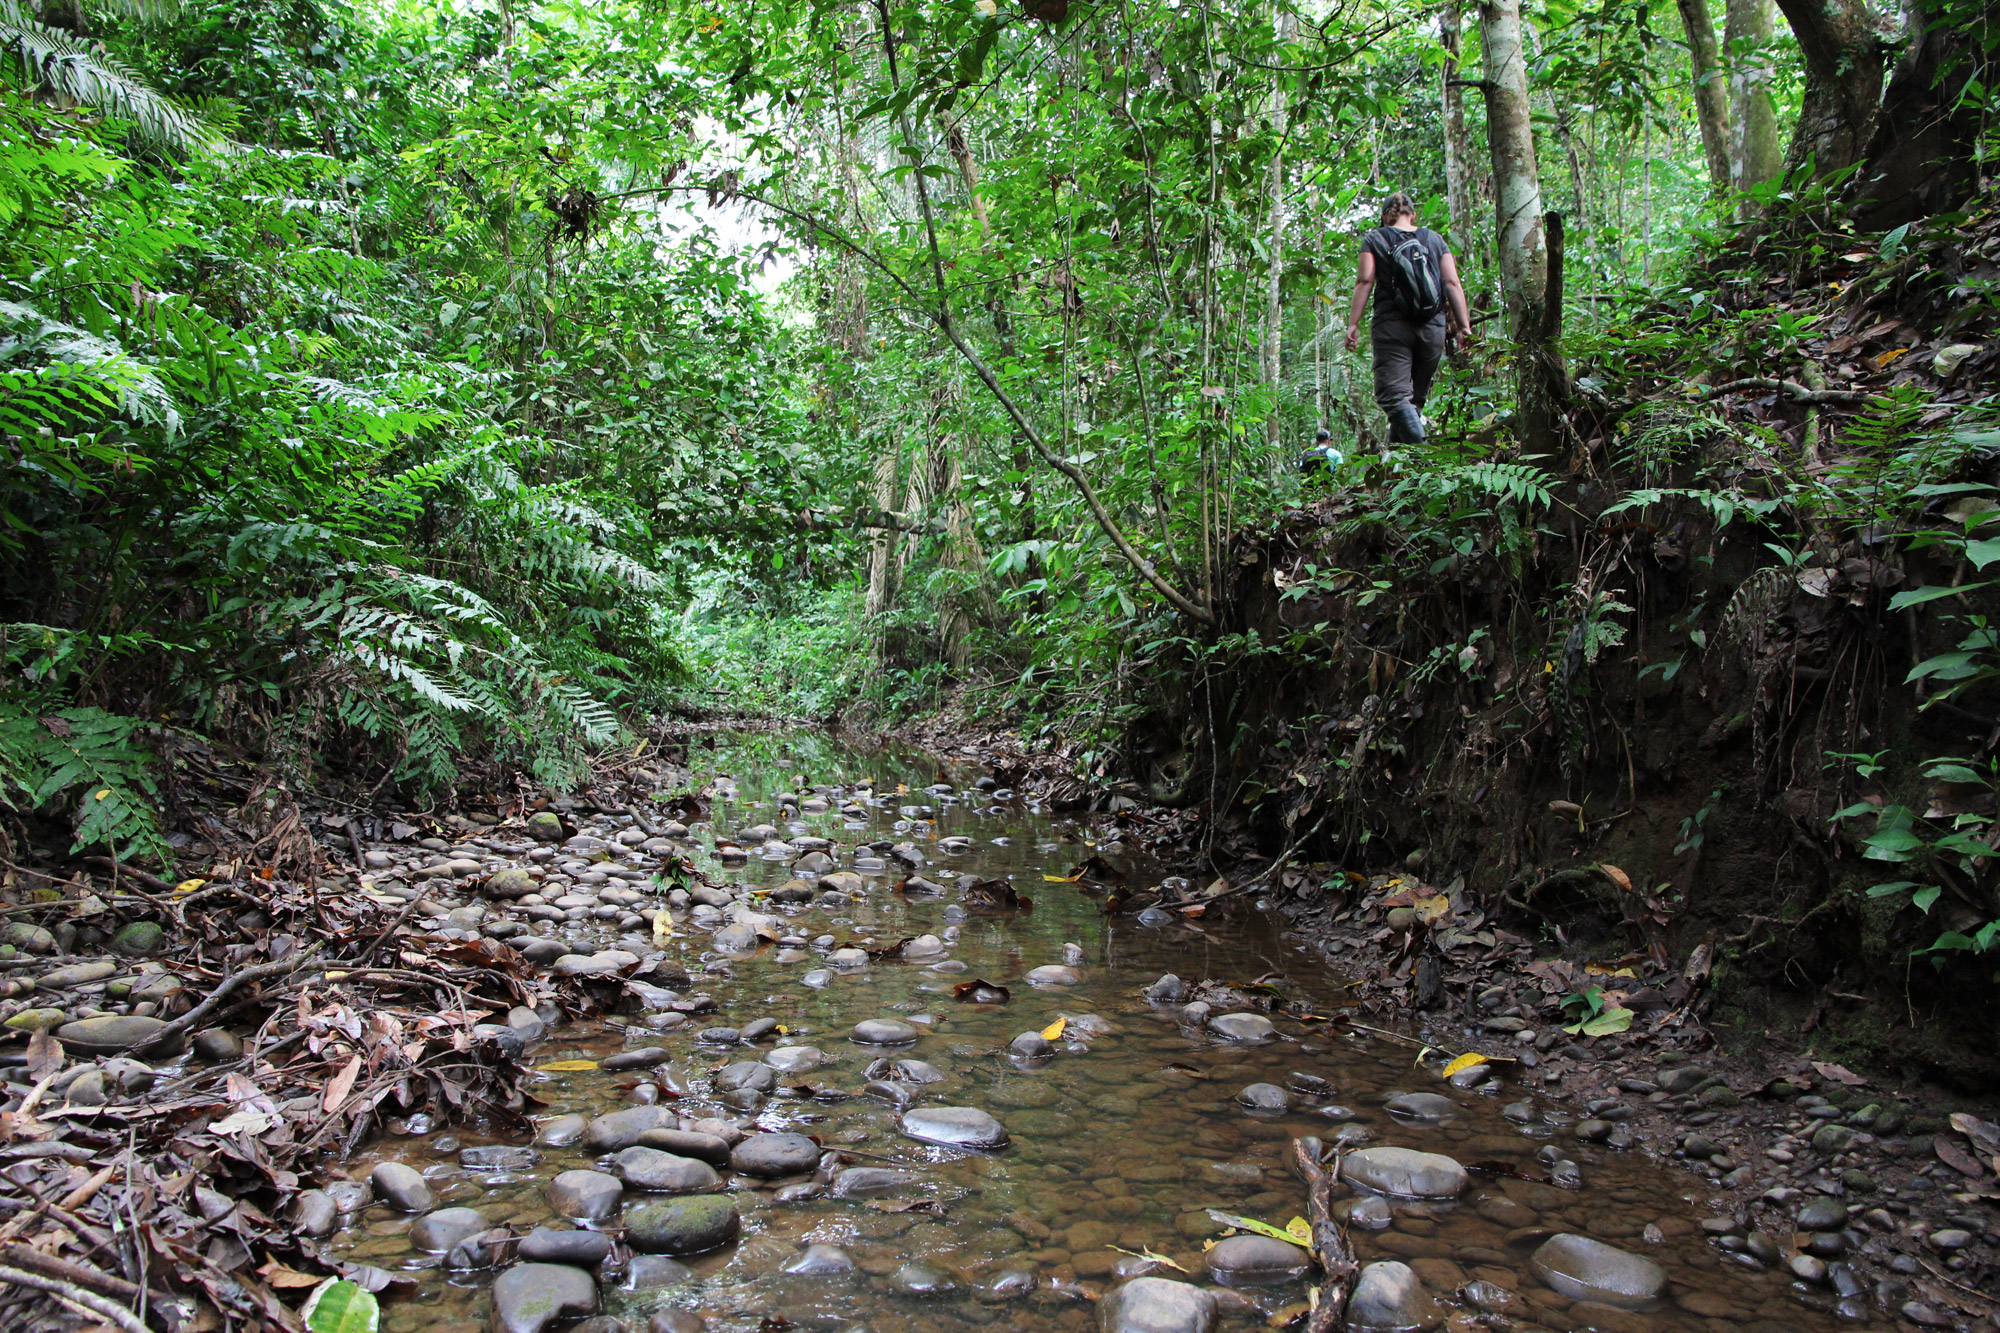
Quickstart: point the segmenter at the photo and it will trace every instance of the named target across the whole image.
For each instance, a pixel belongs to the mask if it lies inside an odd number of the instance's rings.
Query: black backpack
[[[1382,227],[1380,231],[1384,247],[1389,253],[1388,271],[1391,277],[1390,289],[1394,303],[1414,322],[1427,322],[1444,309],[1444,293],[1439,262],[1431,249],[1423,240],[1421,231],[1404,232],[1394,227]]]

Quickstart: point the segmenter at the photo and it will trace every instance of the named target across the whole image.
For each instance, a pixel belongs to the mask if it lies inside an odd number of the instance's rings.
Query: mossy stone
[[[149,921],[134,921],[121,928],[113,938],[112,947],[116,952],[130,956],[148,956],[158,951],[164,940],[164,928],[157,923]]]

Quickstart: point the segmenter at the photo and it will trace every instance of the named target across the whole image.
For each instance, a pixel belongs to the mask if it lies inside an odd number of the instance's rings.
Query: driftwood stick
[[[323,972],[333,965],[324,961],[312,959],[309,955],[253,967],[226,975],[208,996],[187,1013],[169,1023],[149,1040],[149,1045],[165,1042],[188,1031],[216,1010],[225,999],[243,986],[277,976],[290,976],[302,971]]]
[[[1338,1156],[1325,1166],[1319,1160],[1320,1141],[1311,1137],[1293,1140],[1293,1165],[1308,1186],[1308,1221],[1311,1228],[1313,1253],[1324,1275],[1307,1326],[1307,1333],[1332,1333],[1342,1327],[1358,1264],[1343,1230],[1332,1215],[1332,1191],[1339,1178],[1340,1164]]]
[[[147,1333],[145,1325],[129,1310],[102,1296],[73,1283],[7,1266],[0,1266],[0,1282],[42,1291],[67,1305],[103,1319],[127,1333]]]
[[[1701,395],[1704,399],[1711,400],[1732,392],[1753,389],[1784,393],[1797,402],[1815,405],[1844,405],[1849,406],[1866,404],[1879,395],[1847,390],[1814,389],[1793,380],[1761,377],[1750,377],[1736,380],[1706,389]]]
[[[68,1282],[129,1306],[136,1304],[143,1296],[150,1305],[171,1307],[182,1302],[180,1298],[164,1291],[146,1290],[124,1279],[87,1265],[37,1251],[25,1245],[12,1244],[0,1249],[0,1263],[45,1277]]]

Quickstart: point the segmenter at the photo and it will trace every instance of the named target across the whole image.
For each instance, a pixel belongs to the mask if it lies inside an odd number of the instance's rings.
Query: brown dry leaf
[[[1811,1066],[1823,1077],[1838,1082],[1846,1086],[1855,1087],[1863,1086],[1867,1080],[1840,1065],[1814,1061]]]
[[[1418,919],[1426,923],[1432,923],[1448,915],[1451,909],[1450,899],[1442,893],[1428,897],[1416,899],[1412,904]]]
[[[1618,866],[1607,863],[1600,863],[1598,869],[1620,889],[1626,892],[1633,892],[1632,882],[1628,874]]]
[[[1961,1112],[1950,1115],[1950,1124],[1982,1151],[1991,1154],[2000,1154],[2000,1126],[1966,1113]]]
[[[353,1056],[328,1084],[322,1102],[323,1111],[331,1115],[340,1109],[349,1095],[362,1069],[362,1059],[358,1054]]]
[[[255,1271],[271,1286],[282,1289],[316,1287],[326,1280],[322,1277],[303,1273],[290,1268],[275,1258],[268,1258],[266,1262]]]
[[[31,1037],[26,1057],[26,1067],[32,1081],[39,1082],[62,1068],[64,1061],[64,1051],[61,1044],[48,1029],[34,1031]]]
[[[1870,358],[1871,364],[1878,370],[1886,369],[1892,364],[1910,351],[1909,347],[1897,347]]]
[[[1969,1179],[1980,1179],[1986,1172],[1978,1161],[1945,1137],[1939,1136],[1933,1138],[1934,1153],[1941,1161]]]

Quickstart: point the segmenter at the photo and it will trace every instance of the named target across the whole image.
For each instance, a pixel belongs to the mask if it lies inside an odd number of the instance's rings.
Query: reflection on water
[[[922,1181],[884,1198],[781,1201],[771,1183],[730,1179],[745,1224],[738,1244],[688,1261],[686,1279],[640,1291],[606,1285],[605,1309],[641,1330],[656,1309],[698,1311],[714,1330],[755,1330],[768,1315],[817,1329],[946,1330],[974,1327],[1094,1328],[1090,1296],[1161,1255],[1208,1283],[1203,1243],[1222,1232],[1212,1207],[1282,1225],[1304,1209],[1303,1190],[1284,1162],[1290,1140],[1301,1133],[1422,1149],[1543,1174],[1535,1152],[1558,1135],[1585,1178],[1574,1193],[1516,1178],[1479,1178],[1456,1204],[1395,1203],[1382,1229],[1352,1229],[1359,1257],[1409,1262],[1458,1325],[1720,1332],[1763,1320],[1816,1329],[1832,1322],[1789,1299],[1784,1279],[1706,1244],[1693,1183],[1643,1160],[1569,1139],[1557,1111],[1526,1131],[1499,1114],[1518,1090],[1457,1091],[1411,1063],[1408,1049],[1329,1023],[1278,1019],[1278,1040],[1256,1047],[1214,1041],[1140,995],[1162,972],[1241,983],[1282,971],[1311,1012],[1337,1014],[1339,981],[1260,919],[1147,927],[1104,915],[1076,885],[1052,882],[1090,854],[1086,829],[968,791],[963,799],[923,791],[945,773],[921,756],[850,753],[818,734],[728,736],[695,751],[696,776],[729,775],[699,842],[769,822],[782,837],[827,836],[846,868],[859,841],[914,840],[951,894],[902,900],[879,873],[860,902],[782,908],[805,945],[781,964],[776,943],[704,977],[706,935],[680,915],[675,955],[721,1010],[677,1033],[559,1032],[532,1052],[535,1065],[660,1044],[675,1056],[657,1075],[687,1118],[731,1115],[709,1086],[713,1070],[783,1045],[817,1045],[832,1063],[779,1078],[778,1095],[740,1124],[808,1133],[862,1165],[918,1170]],[[983,1107],[1004,1122],[1013,1142],[997,1154],[968,1154],[903,1138],[890,1105],[867,1096],[805,1097],[786,1088],[804,1081],[820,1094],[859,1094],[882,1051],[851,1042],[853,1024],[894,1017],[919,1028],[917,1044],[888,1053],[930,1062],[943,1081],[903,1085],[919,1104]],[[595,1164],[581,1148],[544,1149],[531,1171],[472,1174],[459,1169],[456,1153],[471,1136],[390,1139],[351,1164],[357,1178],[386,1156],[424,1169],[445,1206],[475,1206],[492,1225],[557,1225],[542,1188],[554,1173]],[[409,1220],[371,1207],[335,1236],[345,1256],[414,1275],[419,1292],[388,1306],[388,1333],[482,1327],[492,1274],[447,1273],[408,1245]],[[1534,1279],[1525,1257],[1554,1231],[1576,1231],[1652,1257],[1672,1279],[1659,1308],[1637,1313],[1573,1305]],[[648,1074],[549,1073],[535,1089],[554,1113],[620,1110]],[[882,961],[818,987],[804,983],[832,942],[873,947],[957,929],[941,958]],[[962,873],[1008,877],[1035,901],[1029,913],[967,914],[953,902]],[[1306,1295],[1296,1282],[1241,1289],[1224,1303],[1225,1323],[1249,1329]],[[750,1051],[704,1052],[690,1034],[714,1022],[738,1026],[766,1016],[787,1029]],[[1437,1124],[1398,1123],[1382,1103],[1402,1091],[1442,1092],[1454,1106]],[[1007,1056],[1009,1041],[1069,1017],[1053,1058],[1034,1068]],[[716,879],[769,888],[793,877],[783,859],[723,867],[703,856]],[[836,1245],[854,1261],[852,1272],[786,1273],[782,1269],[813,1244]],[[1081,946],[1080,984],[1038,987],[1024,980],[1031,968],[1065,962],[1065,944]],[[820,783],[831,809],[790,818],[769,798]],[[1289,1109],[1250,1113],[1237,1094],[1258,1082],[1293,1088]],[[1011,989],[1007,1004],[956,1003],[953,987],[977,977]],[[597,921],[570,926],[572,943],[608,947],[621,933]],[[841,813],[860,779],[873,779],[863,818]],[[1456,1294],[1475,1281],[1503,1290],[1478,1289],[1485,1312]],[[939,838],[970,837],[969,851],[942,853]],[[639,1280],[683,1275],[658,1263]],[[1154,869],[1120,858],[1135,878]]]

